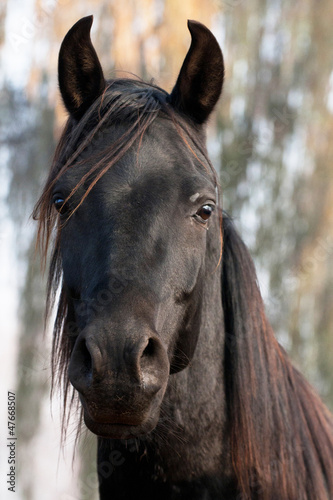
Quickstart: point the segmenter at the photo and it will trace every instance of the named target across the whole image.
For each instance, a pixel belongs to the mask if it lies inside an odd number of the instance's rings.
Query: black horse
[[[171,94],[139,80],[119,79],[105,81],[100,63],[90,40],[91,16],[76,22],[63,41],[59,57],[59,81],[61,94],[69,115],[44,191],[35,209],[44,256],[52,238],[54,246],[50,269],[48,305],[52,304],[58,286],[61,290],[53,343],[53,377],[64,380],[65,400],[73,401],[70,383],[79,394],[86,426],[98,436],[98,471],[101,499],[188,499],[333,500],[333,431],[331,415],[279,346],[267,321],[251,257],[229,218],[220,210],[217,179],[205,148],[205,124],[221,93],[224,71],[222,53],[215,38],[205,26],[193,21],[187,23],[193,40]]]

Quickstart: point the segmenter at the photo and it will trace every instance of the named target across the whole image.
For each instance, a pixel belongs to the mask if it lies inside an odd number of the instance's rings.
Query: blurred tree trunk
[[[49,163],[52,151],[55,146],[53,136],[54,112],[44,101],[32,103],[18,90],[6,88],[2,92],[7,96],[2,110],[3,126],[2,130],[7,144],[10,187],[7,200],[10,213],[17,228],[17,243],[16,252],[18,263],[24,276],[19,309],[20,330],[17,373],[17,432],[20,445],[20,459],[18,463],[20,488],[25,500],[33,500],[34,470],[36,455],[32,444],[39,431],[41,407],[44,399],[49,394],[50,360],[43,345],[45,297],[45,283],[41,276],[40,263],[35,252],[35,242],[27,228],[27,221],[38,195],[41,179],[45,177],[46,171],[45,166]]]
[[[333,35],[331,21],[333,14],[333,6],[331,2],[316,2],[312,0],[309,6],[309,35],[311,40],[308,57],[304,61],[304,77],[303,87],[308,99],[304,104],[307,136],[306,143],[309,157],[313,160],[313,168],[305,178],[303,188],[294,201],[298,212],[309,222],[309,228],[295,257],[295,265],[299,278],[296,284],[290,319],[290,327],[296,338],[295,344],[301,351],[295,354],[308,361],[310,378],[316,383],[329,405],[333,408],[333,310],[332,306],[333,290],[333,185],[332,181],[333,147],[332,135],[333,125],[333,107],[329,108],[328,103],[329,94],[332,90],[333,60]]]

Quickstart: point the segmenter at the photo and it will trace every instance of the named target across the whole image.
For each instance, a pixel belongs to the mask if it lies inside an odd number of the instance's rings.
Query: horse
[[[224,62],[219,44],[209,29],[195,21],[188,21],[191,43],[171,93],[137,78],[106,79],[90,37],[92,15],[78,21],[68,32],[60,47],[58,71],[60,92],[69,117],[57,147],[48,178],[33,215],[39,220],[38,239],[44,259],[52,245],[48,283],[47,311],[58,301],[53,339],[52,360],[53,383],[62,385],[68,409],[77,396],[86,427],[98,437],[97,469],[100,499],[190,500],[333,500],[333,417],[304,377],[293,367],[267,321],[252,259],[231,218],[221,209],[219,181],[206,151],[206,124],[220,96],[224,77]]]

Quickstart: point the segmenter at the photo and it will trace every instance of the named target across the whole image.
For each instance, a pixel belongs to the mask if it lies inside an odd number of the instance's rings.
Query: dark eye
[[[209,204],[205,204],[196,212],[195,216],[200,222],[205,223],[207,222],[209,218],[212,214],[215,208],[214,205]]]
[[[63,214],[64,210],[62,210],[63,206],[65,209],[64,204],[65,201],[64,198],[59,195],[55,195],[53,198],[53,204],[58,212]]]

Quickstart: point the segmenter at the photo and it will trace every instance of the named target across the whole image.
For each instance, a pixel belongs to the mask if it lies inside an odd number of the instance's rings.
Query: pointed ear
[[[99,60],[90,38],[90,31],[93,20],[93,16],[88,16],[80,20],[69,30],[62,43],[59,54],[58,67],[58,74],[60,91],[66,108],[75,119],[79,120],[91,105],[103,92],[105,88],[105,81]]]
[[[224,66],[222,53],[217,41],[209,29],[200,23],[193,21],[188,21],[188,27],[192,37],[192,42],[181,69],[175,86],[170,96],[169,101],[174,108],[191,118],[196,124],[202,124],[206,121],[216,104],[220,96],[222,88],[224,73]]]

